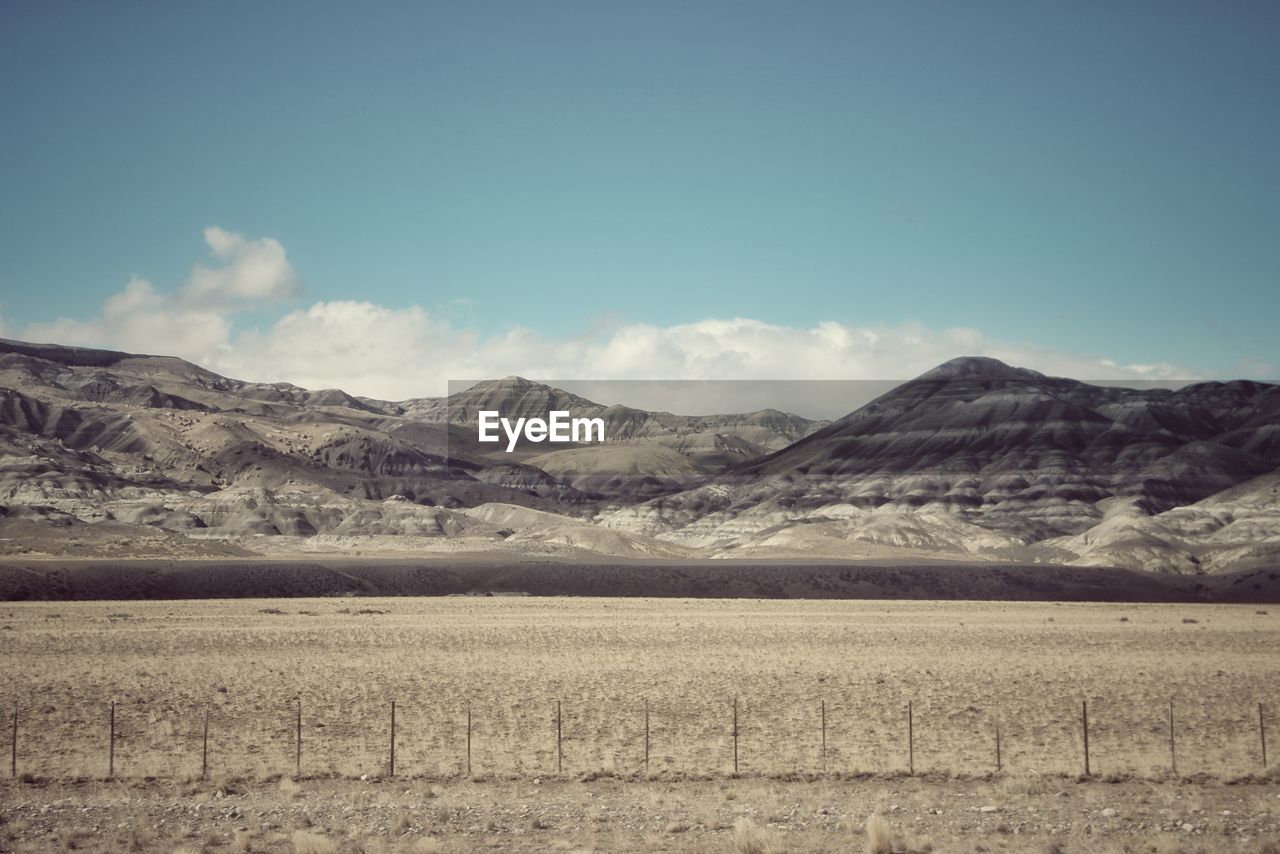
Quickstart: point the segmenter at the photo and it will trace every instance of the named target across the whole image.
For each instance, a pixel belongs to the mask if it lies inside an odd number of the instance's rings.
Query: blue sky
[[[449,347],[503,340],[524,329],[546,349],[621,328],[668,328],[733,317],[809,332],[826,323],[929,337],[973,329],[986,349],[1069,366],[1092,359],[1225,375],[1280,375],[1280,156],[1280,5],[1273,3],[486,3],[5,3],[0,12],[0,313],[6,334],[44,333],[133,348],[152,342],[95,323],[105,301],[137,275],[162,295],[181,292],[194,264],[209,264],[206,227],[281,245],[299,285],[219,313],[229,326],[218,347],[242,349],[270,338],[282,316],[361,299],[390,312],[422,311]],[[280,377],[325,381],[279,362]],[[517,349],[501,367],[528,374]]]

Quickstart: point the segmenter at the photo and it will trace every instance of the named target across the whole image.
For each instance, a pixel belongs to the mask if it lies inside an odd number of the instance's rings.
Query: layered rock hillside
[[[1184,571],[1227,568],[1269,553],[1280,532],[1273,487],[1280,456],[1280,387],[1254,382],[1199,383],[1176,389],[1103,386],[1043,375],[984,358],[962,358],[944,364],[774,454],[740,466],[693,489],[612,512],[604,524],[727,554],[835,556],[857,550],[906,549]]]
[[[29,555],[142,556],[483,553],[681,558],[987,560],[1113,566],[1181,573],[1219,573],[1280,565],[1280,386],[1253,382],[1209,382],[1174,388],[1128,388],[1046,376],[984,358],[954,359],[828,424],[769,409],[737,415],[688,416],[599,403],[519,377],[483,382],[448,397],[391,402],[354,397],[343,391],[237,381],[173,358],[0,340],[0,553]],[[476,441],[476,413],[483,408],[531,418],[557,408],[606,421],[607,443],[576,446],[524,446],[512,455]]]
[[[99,534],[107,554],[222,554],[226,547],[254,550],[297,547],[346,550],[370,543],[395,550],[440,549],[466,539],[469,548],[500,548],[514,532],[458,510],[491,504],[553,511],[565,524],[586,525],[592,535],[557,539],[591,551],[594,536],[629,553],[628,539],[585,522],[611,499],[611,484],[629,496],[653,496],[700,480],[715,471],[761,456],[822,423],[783,414],[757,413],[694,419],[596,404],[520,378],[483,383],[453,398],[390,402],[355,397],[337,389],[310,391],[285,383],[249,383],[221,376],[180,359],[0,340],[0,526],[15,536],[0,540],[0,552],[92,554]],[[546,414],[549,407],[608,413],[617,458],[631,457],[627,469],[599,461],[597,447],[573,462],[574,447],[560,450],[558,461],[538,467],[475,442],[474,421],[447,422],[436,414],[473,411],[476,402],[511,413]],[[678,553],[674,545],[636,545],[638,553]],[[608,469],[607,476],[591,479],[591,465]],[[571,482],[577,477],[593,480],[583,489]]]

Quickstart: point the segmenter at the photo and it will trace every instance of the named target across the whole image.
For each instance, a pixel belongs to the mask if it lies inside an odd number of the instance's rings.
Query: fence
[[[97,718],[91,711],[36,707],[24,716],[15,705],[10,720],[10,775],[63,777],[205,777],[215,774],[323,773],[452,777],[607,773],[714,775],[941,771],[974,774],[1024,769],[1089,776],[1112,773],[1169,775],[1184,772],[1239,776],[1268,770],[1265,704],[1210,719],[1197,704],[1185,721],[1171,698],[1165,708],[1107,718],[1085,699],[1069,713],[1067,704],[1029,723],[969,706],[961,710],[927,707],[923,717],[914,700],[907,699],[898,722],[815,699],[811,716],[801,708],[751,709],[736,696],[692,708],[666,703],[655,710],[649,699],[605,709],[555,699],[546,703],[494,703],[479,708],[407,707],[389,699],[379,715],[368,703],[306,705],[300,697],[278,708],[231,715],[206,704],[177,720],[155,713],[147,703],[104,703]]]

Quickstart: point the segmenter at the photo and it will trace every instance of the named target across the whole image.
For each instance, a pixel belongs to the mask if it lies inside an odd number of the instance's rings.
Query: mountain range
[[[829,423],[769,409],[749,413],[691,416],[595,402],[519,376],[483,382],[446,397],[393,401],[226,378],[177,358],[0,340],[0,554],[25,556],[146,557],[481,554],[793,560],[907,559],[1000,561],[1133,568],[1185,574],[1222,573],[1280,565],[1280,386],[1245,381],[1197,383],[1176,388],[1130,388],[1052,377],[978,356],[951,360]],[[525,447],[510,455],[476,441],[475,414],[482,408],[531,417],[556,409],[605,420],[608,442],[598,445]]]

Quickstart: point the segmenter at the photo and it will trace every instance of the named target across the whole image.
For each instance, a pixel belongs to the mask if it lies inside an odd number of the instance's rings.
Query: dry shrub
[[[295,830],[292,835],[292,843],[295,854],[336,854],[338,846],[335,842],[315,833],[303,830]]]
[[[278,784],[279,790],[284,797],[291,799],[295,799],[301,796],[302,788],[300,784],[291,777],[286,776],[281,778]]]
[[[1001,785],[1001,791],[1006,797],[1011,794],[1018,795],[1041,795],[1047,793],[1049,787],[1047,782],[1043,776],[1034,771],[1028,771],[1010,775],[1005,778]]]
[[[143,829],[135,823],[128,829],[126,847],[129,852],[145,852],[153,847],[148,836]]]
[[[757,826],[750,818],[742,817],[736,821],[734,828],[734,850],[739,854],[781,854],[784,850],[780,839],[773,831]]]
[[[58,834],[62,847],[68,850],[81,850],[91,848],[93,844],[94,835],[83,828],[74,827],[70,828],[64,827],[59,830]]]
[[[888,821],[881,815],[877,813],[869,816],[865,824],[866,842],[866,854],[892,854],[894,847],[894,841],[892,829]]]

